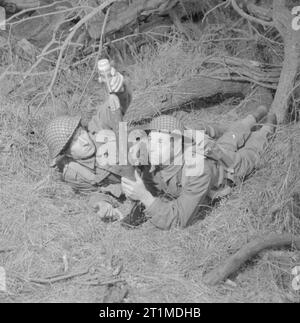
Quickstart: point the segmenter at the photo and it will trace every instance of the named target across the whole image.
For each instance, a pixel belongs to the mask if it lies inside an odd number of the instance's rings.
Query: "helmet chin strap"
[[[92,155],[88,157],[80,158],[75,157],[68,151],[63,155],[70,158],[71,158],[76,161],[77,160],[87,160],[92,158],[96,156],[96,148],[95,151]]]

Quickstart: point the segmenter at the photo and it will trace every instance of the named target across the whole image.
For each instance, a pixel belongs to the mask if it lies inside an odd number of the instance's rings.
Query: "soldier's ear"
[[[50,160],[49,165],[50,168],[54,168],[57,164],[57,158],[52,158],[54,159]]]
[[[63,170],[66,164],[67,164],[71,161],[69,157],[63,154],[60,154],[60,155],[53,159],[54,164],[55,163],[53,167],[55,167],[56,166],[60,172],[63,172]]]

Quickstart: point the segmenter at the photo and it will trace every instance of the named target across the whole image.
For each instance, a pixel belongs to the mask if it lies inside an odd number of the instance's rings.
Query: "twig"
[[[48,71],[46,72],[42,72],[32,73],[27,75],[27,73],[25,72],[21,72],[11,71],[13,72],[9,72],[5,73],[5,76],[14,75],[21,76],[25,74],[28,76],[26,77],[33,77],[45,75],[48,75],[52,72]]]
[[[120,282],[126,282],[126,280],[124,279],[113,279],[115,280],[110,280],[102,282],[99,282],[98,285],[107,285],[114,284]]]
[[[42,56],[46,56],[59,50],[60,50],[60,47],[56,47],[58,48],[54,48],[44,53],[37,56],[37,58],[40,58]],[[82,47],[83,45],[79,43],[70,43],[69,46],[75,46]]]
[[[224,2],[217,5],[211,9],[206,12],[202,19],[202,24],[204,21],[210,13],[223,6],[228,6],[230,2],[230,0],[228,0]]]
[[[103,47],[103,40],[105,32],[105,29],[109,15],[110,11],[110,7],[109,7],[106,13],[102,26],[101,34],[99,44],[99,46],[96,59],[95,58],[95,63],[89,79],[86,83],[86,84],[78,101],[79,102],[81,102],[83,96],[89,83],[90,82],[97,67],[97,62],[99,59],[101,55]]]
[[[54,8],[56,4],[61,4],[61,1],[55,1],[50,4],[36,7],[31,8],[23,10],[13,15],[5,21],[7,22],[5,23],[10,23],[11,20],[15,19],[20,16],[25,14],[36,10],[47,9],[53,6]],[[32,17],[33,18],[36,16]]]
[[[35,116],[39,109],[45,101],[50,93],[51,92],[56,80],[59,70],[60,65],[65,51],[71,41],[78,29],[94,16],[113,3],[117,1],[115,0],[107,0],[99,6],[94,9],[88,14],[83,18],[73,27],[71,32],[65,40],[61,48],[60,53],[58,57],[52,80],[48,88],[46,93],[39,104],[35,112]]]
[[[256,18],[246,13],[240,8],[236,2],[236,0],[231,0],[232,7],[233,7],[235,11],[239,13],[242,17],[252,22],[253,22],[267,26],[271,26],[274,27],[274,23],[273,22],[269,22],[258,18]]]
[[[79,282],[77,283],[81,285],[96,286],[110,285],[115,284],[121,282],[127,282],[125,281],[127,280],[119,278],[121,279],[116,279],[100,282],[102,281],[94,282]]]
[[[13,22],[10,23],[6,22],[7,25],[11,26],[26,22],[27,21],[34,20],[38,18],[43,18],[49,16],[57,15],[60,14],[74,11],[78,9],[82,10],[83,7],[79,6],[81,7],[74,7],[62,10],[50,12],[48,13],[39,14],[41,15],[30,16],[21,20]],[[71,18],[74,19],[74,17]]]
[[[57,277],[50,279],[28,279],[29,282],[40,284],[50,284],[62,281],[85,275],[89,273],[89,269],[86,269],[86,270],[71,274],[65,275],[58,277]]]
[[[269,42],[275,45],[282,47],[284,46],[284,43],[283,42],[279,42],[275,40],[273,40],[260,33],[257,29],[257,28],[254,27],[254,25],[251,25],[252,30],[254,30],[254,31],[258,36],[259,37],[263,39],[267,42]]]
[[[84,62],[89,60],[93,58],[93,57],[99,55],[97,54],[99,53],[95,52],[90,54],[89,55],[82,59],[77,61],[70,66],[73,68],[84,63]]]
[[[256,41],[254,38],[252,39],[239,37],[235,38],[228,37],[228,38],[213,39],[203,40],[203,43],[210,43],[214,42],[229,41]]]
[[[223,281],[228,277],[234,273],[247,261],[252,258],[265,249],[286,247],[290,246],[294,246],[298,249],[300,249],[300,237],[296,237],[291,234],[276,235],[273,234],[266,237],[260,238],[255,240],[248,243],[221,265],[210,272],[203,277],[205,283],[209,285],[215,285]]]

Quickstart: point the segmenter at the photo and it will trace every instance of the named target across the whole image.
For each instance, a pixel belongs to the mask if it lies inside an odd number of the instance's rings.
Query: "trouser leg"
[[[236,154],[237,150],[243,146],[249,137],[251,133],[251,129],[256,122],[255,118],[251,115],[238,122],[234,123],[226,133],[220,138],[216,142],[214,147],[208,154],[208,157],[212,157],[210,158],[221,161],[227,167],[232,169],[236,162]]]
[[[255,168],[259,165],[260,158],[262,154],[265,150],[268,143],[268,136],[270,133],[270,128],[266,127],[262,127],[259,131],[253,132],[243,148],[236,152],[236,163],[234,167],[235,172],[235,176],[241,181],[246,177],[252,173]]]
[[[222,137],[217,140],[217,144],[232,151],[236,151],[243,146],[249,137],[251,133],[251,128],[255,125],[256,121],[254,117],[250,115],[245,118],[244,119],[233,124],[230,128]]]

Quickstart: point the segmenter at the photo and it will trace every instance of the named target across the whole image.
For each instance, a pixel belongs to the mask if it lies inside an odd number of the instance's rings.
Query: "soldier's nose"
[[[87,140],[84,138],[78,137],[80,138],[78,138],[80,143],[81,143],[82,146],[88,146],[89,144],[88,140]]]

